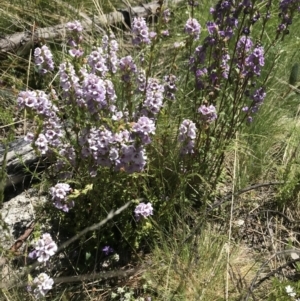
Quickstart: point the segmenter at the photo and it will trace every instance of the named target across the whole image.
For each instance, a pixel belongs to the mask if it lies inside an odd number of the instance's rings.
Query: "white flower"
[[[115,262],[118,262],[120,258],[119,256],[120,255],[116,253],[116,254],[113,255],[112,258]]]
[[[295,293],[293,288],[289,285],[285,287],[286,292],[289,296],[294,297],[296,296],[296,293]]]
[[[117,292],[119,294],[121,294],[125,292],[125,289],[122,287],[118,287]]]
[[[34,294],[36,298],[44,297],[51,288],[52,290],[52,287],[54,283],[53,279],[51,278],[46,274],[44,273],[40,273],[33,281],[33,282],[36,286],[36,288],[34,290]]]
[[[146,204],[142,202],[135,208],[135,215],[138,220],[142,217],[145,218],[151,215],[153,215],[153,209],[152,204],[148,202],[147,204]]]
[[[111,294],[111,298],[113,299],[117,297],[119,295],[113,292]]]

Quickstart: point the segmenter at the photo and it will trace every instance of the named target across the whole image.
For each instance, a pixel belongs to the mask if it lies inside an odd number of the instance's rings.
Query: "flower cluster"
[[[119,47],[118,43],[116,40],[114,35],[112,34],[111,33],[110,38],[106,35],[103,36],[102,41],[102,47],[103,51],[107,54],[105,56],[106,60],[106,64],[108,68],[113,74],[117,72],[119,61],[117,54]]]
[[[146,44],[150,44],[150,39],[148,27],[144,18],[140,17],[136,17],[133,19],[132,26],[132,33],[134,34],[133,43],[135,45]]]
[[[79,33],[83,31],[83,27],[81,23],[78,21],[76,20],[72,22],[68,22],[66,25],[67,30],[71,32],[78,33]]]
[[[51,187],[49,191],[51,196],[52,196],[52,200],[55,207],[64,211],[64,212],[68,212],[70,209],[74,207],[74,201],[70,200],[67,199],[67,195],[71,190],[70,186],[67,184],[63,183],[59,183],[52,187]]]
[[[148,202],[147,204],[146,204],[142,202],[136,207],[134,211],[136,219],[139,220],[142,218],[146,218],[151,215],[153,215],[153,209],[152,204]]]
[[[243,54],[246,54],[250,52],[253,46],[253,43],[251,38],[247,36],[243,35],[244,36],[241,36],[237,42],[237,49],[238,57],[242,56],[246,56]]]
[[[18,96],[17,101],[20,108],[25,108],[25,107],[33,110],[36,114],[41,115],[44,117],[56,117],[52,115],[57,111],[57,107],[53,106],[49,99],[48,95],[45,92],[41,91],[21,91]]]
[[[122,79],[125,83],[129,83],[131,80],[131,78],[132,74],[136,74],[137,72],[137,67],[133,60],[134,59],[130,56],[126,56],[126,57],[121,58],[119,62],[119,67],[122,74]]]
[[[137,77],[137,84],[138,86],[137,93],[144,92],[146,88],[146,77],[145,70],[139,70]]]
[[[198,40],[200,35],[201,29],[201,27],[199,23],[196,19],[192,18],[189,18],[186,23],[185,25],[184,32],[191,36],[194,40]]]
[[[79,90],[79,79],[77,75],[76,74],[74,66],[70,63],[61,63],[59,67],[59,73],[60,85],[63,91],[63,95],[65,99],[69,95],[72,90],[79,93],[78,88]]]
[[[34,249],[33,251],[29,253],[29,257],[33,259],[36,259],[40,262],[45,262],[49,260],[49,258],[55,254],[57,250],[57,246],[55,242],[53,240],[50,234],[46,233],[44,233],[40,239],[33,244]]]
[[[258,108],[263,102],[266,96],[265,88],[261,87],[257,89],[256,89],[252,95],[251,94],[251,98],[253,101],[252,112],[256,112],[258,109]]]
[[[278,25],[277,30],[278,35],[282,33],[284,34],[288,34],[288,28],[292,23],[293,17],[295,12],[300,12],[300,5],[298,0],[281,0],[279,4],[279,11],[280,9],[279,18],[281,19],[281,23]]]
[[[35,279],[34,277],[33,283],[36,288],[34,290],[34,295],[36,299],[42,298],[46,295],[49,290],[51,290],[54,283],[54,280],[44,273],[40,273]]]
[[[48,47],[45,45],[44,44],[41,48],[39,47],[35,48],[34,53],[34,57],[35,63],[38,67],[41,74],[45,74],[49,71],[53,71],[54,69],[53,55],[52,54]]]
[[[245,59],[245,63],[241,66],[245,66],[245,68],[241,67],[244,69],[243,72],[246,75],[252,78],[253,74],[259,76],[261,71],[261,67],[264,66],[265,62],[264,57],[264,49],[262,46],[258,46],[253,49],[253,50]]]
[[[171,75],[166,75],[164,78],[165,83],[164,88],[165,95],[168,99],[173,100],[175,100],[175,92],[177,91],[176,82],[177,79],[175,75],[169,74]]]
[[[106,256],[109,255],[114,252],[114,249],[113,248],[109,246],[106,246],[102,248],[102,251]]]
[[[206,106],[208,105],[201,105],[198,109],[198,113],[202,114],[201,115],[201,119],[206,123],[210,123],[214,121],[217,117],[216,108],[212,105]]]
[[[259,109],[259,107],[263,104],[264,98],[265,100],[266,94],[265,89],[262,87],[260,87],[256,89],[251,93],[248,89],[246,92],[246,96],[248,96],[251,101],[251,104],[242,108],[242,111],[247,113],[247,120],[248,122],[252,122],[253,118],[251,115],[252,114],[256,114]]]
[[[264,47],[259,42],[253,43],[250,34],[250,29],[260,18],[260,8],[252,4],[252,1],[241,1],[235,5],[232,1],[228,1],[220,0],[210,11],[213,18],[206,23],[208,35],[203,40],[202,45],[197,46],[193,55],[190,59],[190,65],[195,77],[195,86],[197,90],[201,90],[205,98],[208,103],[216,103],[219,95],[223,87],[230,88],[229,82],[236,82],[242,87],[243,91],[236,97],[240,98],[236,101],[237,111],[242,110],[248,114],[251,119],[250,113],[255,113],[265,97],[265,93],[256,84],[256,78],[261,76],[263,68],[265,64],[265,54]],[[210,118],[208,108],[202,106],[198,111],[202,116],[203,121],[206,115],[208,123],[214,120],[216,112],[212,110]],[[244,96],[251,98],[251,104],[248,108],[244,106],[245,101]],[[239,32],[239,19],[243,20],[244,24]],[[228,45],[230,42],[235,46],[233,53]],[[268,20],[267,13],[263,21],[263,28]],[[281,2],[281,9],[286,10],[286,3]],[[221,100],[222,105],[227,106],[224,100]],[[267,4],[267,12],[271,4]],[[220,111],[224,108],[220,106]],[[240,115],[242,119],[244,115]]]
[[[107,64],[107,55],[104,51],[102,47],[98,47],[98,48],[94,50],[89,54],[88,59],[88,64],[91,68],[92,73],[97,73],[101,75],[101,76],[105,76],[106,72],[109,70]]]
[[[147,144],[151,143],[150,134],[154,134],[155,132],[155,126],[154,121],[145,116],[143,116],[138,119],[138,120],[132,127],[132,131],[136,133],[140,137],[143,144]]]
[[[145,100],[143,104],[144,107],[147,111],[148,112],[153,115],[157,115],[162,107],[163,105],[163,100],[164,86],[160,84],[158,80],[154,78],[149,78],[148,80],[148,84],[146,88],[146,96]]]
[[[80,46],[81,41],[82,43],[83,37],[81,34],[82,30],[83,32],[83,27],[80,22],[76,20],[77,21],[69,22],[66,24],[66,28],[68,31],[70,35],[68,43],[72,48],[69,50],[69,54],[73,57],[81,57],[84,53]]]
[[[181,153],[184,154],[190,154],[194,153],[194,148],[196,136],[196,133],[197,129],[195,123],[190,120],[186,119],[180,124],[179,131],[178,140],[181,144],[182,143]]]
[[[93,129],[84,129],[81,135],[80,142],[82,149],[82,156],[88,160],[94,162],[94,166],[112,167],[117,171],[123,170],[129,173],[138,172],[142,171],[145,167],[147,158],[145,148],[136,143],[131,134],[128,130],[124,130],[114,133],[108,129],[104,128],[100,129],[92,128]],[[150,126],[149,128],[140,129],[142,132],[137,132],[142,136],[149,139],[148,134],[154,130],[151,127],[151,122],[149,122]],[[97,172],[94,168],[90,170],[91,175],[95,176]],[[140,120],[140,126],[147,126],[143,124]],[[150,131],[147,135],[146,130]]]
[[[107,99],[106,96],[106,85],[104,80],[100,77],[95,74],[91,73],[88,73],[83,80],[82,85],[82,97],[85,101],[88,108],[91,113],[93,114],[107,107],[108,105]]]
[[[164,23],[168,23],[170,21],[171,13],[170,9],[165,9],[162,14],[162,18]]]
[[[235,29],[238,27],[238,16],[243,10],[249,9],[250,5],[250,1],[243,1],[238,4],[235,8],[232,1],[218,1],[215,7],[210,9],[212,15],[214,20],[213,23],[214,23],[213,27],[217,26],[217,32],[213,28],[213,34],[217,33],[217,35],[221,38],[230,39],[233,37]],[[212,35],[212,32],[209,34]],[[216,35],[213,36],[216,37]]]
[[[31,110],[34,114],[42,116],[45,119],[41,133],[35,138],[34,133],[28,133],[25,138],[27,141],[34,142],[34,144],[40,152],[44,155],[48,152],[50,146],[56,147],[60,144],[62,133],[61,129],[60,120],[57,115],[58,108],[53,104],[46,93],[42,91],[21,91],[18,96],[17,101],[19,107],[23,108],[27,108]]]
[[[190,60],[191,70],[195,73],[196,87],[199,90],[206,90],[209,103],[214,102],[220,90],[222,85],[226,85],[229,75],[232,71],[230,67],[235,71],[235,66],[229,63],[230,59],[236,62],[243,75],[252,76],[260,76],[261,68],[264,64],[264,51],[262,47],[258,45],[253,49],[253,45],[247,46],[253,42],[246,37],[242,37],[240,42],[238,42],[236,54],[237,58],[233,58],[229,53],[227,45],[227,41],[233,38],[238,29],[238,20],[240,15],[244,13],[243,20],[249,16],[249,23],[254,24],[259,18],[259,11],[255,10],[250,1],[243,1],[236,5],[231,1],[227,1],[219,0],[215,7],[210,9],[213,19],[205,24],[209,35],[203,39],[203,44],[198,46]],[[239,46],[244,41],[248,43],[244,48]],[[244,29],[245,33],[249,34],[249,30]],[[210,58],[206,64],[208,53]]]

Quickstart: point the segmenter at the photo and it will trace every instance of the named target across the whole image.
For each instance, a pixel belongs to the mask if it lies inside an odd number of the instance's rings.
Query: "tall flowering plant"
[[[28,114],[36,123],[35,132],[28,132],[25,139],[31,143],[38,153],[46,157],[52,163],[49,172],[54,181],[53,186],[49,188],[50,199],[54,206],[62,212],[79,214],[83,225],[77,223],[76,227],[85,227],[87,219],[83,212],[88,216],[92,208],[97,212],[103,207],[110,211],[113,207],[117,208],[129,199],[139,198],[141,194],[135,179],[140,174],[144,174],[148,165],[148,149],[156,132],[157,119],[164,105],[165,96],[174,97],[175,85],[175,77],[166,73],[163,79],[147,76],[145,70],[139,60],[130,55],[121,56],[119,45],[114,35],[104,35],[96,46],[86,53],[83,52],[83,27],[78,20],[66,25],[69,49],[67,53],[68,59],[55,66],[50,49],[46,45],[35,49],[34,59],[40,73],[49,75],[57,70],[57,76],[49,90],[43,91],[38,90],[34,91],[28,90],[20,92],[17,99],[19,107],[27,110]],[[133,43],[139,49],[143,48],[146,53],[150,49],[155,33],[149,31],[144,18],[134,18],[133,23]],[[113,203],[103,200],[102,186],[99,182],[111,184],[120,182],[120,179],[128,185],[128,181],[132,183],[132,192],[125,197],[118,192],[117,200]],[[86,186],[92,183],[92,188],[101,194],[100,200],[91,200],[91,193],[84,193]],[[128,215],[137,222],[135,210],[141,205],[137,202]],[[93,191],[93,198],[97,198],[97,192]],[[94,222],[100,217],[95,213]],[[113,198],[113,193],[109,193],[109,199]],[[80,194],[83,202],[78,201]],[[152,204],[148,202],[150,209]],[[125,190],[125,185],[121,188]]]
[[[219,0],[215,6],[210,8],[210,17],[202,28],[202,33],[194,18],[188,18],[184,30],[188,36],[187,43],[190,52],[189,67],[189,73],[193,78],[186,87],[186,92],[192,99],[192,107],[188,114],[193,117],[197,130],[197,134],[195,138],[188,141],[183,147],[193,148],[192,157],[186,168],[194,172],[199,172],[202,178],[201,182],[209,183],[213,191],[222,172],[226,149],[239,130],[255,121],[255,116],[263,104],[268,92],[266,84],[274,66],[276,53],[276,45],[282,42],[289,31],[292,21],[300,11],[299,1],[293,1],[274,1],[233,1]],[[191,10],[192,16],[197,11],[194,5]],[[183,124],[179,131],[182,136]]]

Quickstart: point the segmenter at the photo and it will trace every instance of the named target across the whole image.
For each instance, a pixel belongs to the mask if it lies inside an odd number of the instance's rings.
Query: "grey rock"
[[[30,189],[3,203],[3,206],[0,210],[0,247],[5,249],[9,249],[19,237],[23,234],[25,229],[34,221],[35,217],[35,212],[34,207],[37,205],[42,204],[47,201],[45,196],[39,196],[37,190],[31,187]]]

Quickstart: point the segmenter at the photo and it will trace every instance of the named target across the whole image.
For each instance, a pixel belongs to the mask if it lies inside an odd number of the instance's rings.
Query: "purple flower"
[[[82,90],[83,94],[82,96],[85,100],[87,104],[87,106],[91,114],[95,114],[96,113],[100,110],[106,108],[108,105],[106,97],[106,86],[105,81],[98,76],[92,73],[88,74],[87,74],[83,80],[82,85]]]
[[[216,23],[211,21],[208,21],[206,24],[208,32],[209,32],[209,35],[213,35],[218,32],[218,27]]]
[[[165,9],[162,14],[162,16],[164,23],[168,23],[170,21],[171,13],[170,9]]]
[[[169,36],[169,30],[165,30],[161,31],[161,34],[164,36]]]
[[[177,90],[176,84],[177,79],[175,75],[169,74],[171,75],[164,76],[165,85],[164,86],[164,90],[166,97],[172,100],[175,100],[175,93]]]
[[[144,92],[146,87],[146,75],[144,70],[139,70],[137,78],[137,82],[138,88],[137,92]]]
[[[152,134],[155,132],[155,125],[153,121],[147,117],[143,116],[141,117],[140,117],[136,123],[135,122],[132,128],[134,132],[141,133],[145,135]]]
[[[102,252],[106,255],[108,255],[114,252],[114,249],[113,248],[109,246],[106,246],[102,248]]]
[[[207,46],[203,46],[201,45],[197,47],[196,46],[195,53],[193,59],[190,63],[191,63],[192,66],[194,64],[192,63],[204,64],[206,57]]]
[[[241,36],[238,42],[237,43],[237,50],[239,54],[240,55],[244,55],[244,54],[249,52],[252,48],[253,47],[253,43],[250,37],[246,36]]]
[[[106,63],[109,69],[112,73],[116,73],[118,68],[119,62],[119,58],[118,60],[117,53],[119,48],[118,43],[115,39],[113,35],[110,36],[111,40],[109,42],[109,49],[107,59],[107,63]]]
[[[255,47],[252,52],[245,60],[246,72],[254,73],[255,75],[259,76],[261,72],[261,67],[264,66],[264,50],[262,46],[258,47]]]
[[[138,134],[142,140],[143,144],[147,144],[151,143],[150,134],[154,134],[155,132],[155,126],[154,121],[145,116],[143,116],[139,118],[137,122],[133,124],[132,130]]]
[[[67,195],[71,190],[70,186],[67,184],[63,183],[59,183],[52,187],[51,187],[49,191],[51,196],[52,196],[52,201],[54,202],[54,206],[59,209],[63,210],[64,212],[68,212],[70,209],[74,207],[74,201],[68,201],[67,196]]]
[[[109,102],[109,104],[111,104],[115,102],[117,98],[117,95],[116,95],[113,83],[108,79],[107,79],[103,82],[105,83],[106,93],[106,97]],[[110,105],[110,111],[113,112],[114,112],[113,105]]]
[[[74,57],[81,57],[84,53],[84,51],[80,48],[73,48],[68,51],[71,56]]]
[[[196,138],[196,127],[194,123],[190,120],[186,119],[181,123],[179,130],[179,133],[178,140],[181,142],[185,141],[187,138],[192,139],[192,140]]]
[[[263,87],[258,88],[253,94],[252,97],[251,97],[256,104],[261,104],[265,98],[266,97],[266,93]]]
[[[37,95],[35,91],[21,91],[18,96],[17,101],[19,107],[22,108],[28,107],[30,108],[34,108],[37,104]]]
[[[39,134],[38,138],[36,139],[35,144],[40,152],[44,155],[48,150],[48,141],[45,136],[44,134]]]
[[[30,132],[29,133],[28,132],[24,138],[24,140],[29,142],[33,142],[34,138],[34,134]]]
[[[255,75],[259,76],[261,73],[261,67],[264,66],[264,48],[261,46],[257,46],[253,48],[253,44],[252,40],[248,37],[246,36],[242,36],[239,40],[237,44],[237,52],[238,56],[237,63],[238,68],[242,71],[243,74],[252,77]]]
[[[82,56],[84,52],[83,51],[79,46],[79,45],[82,41],[83,37],[81,34],[82,30],[83,32],[83,27],[80,22],[76,20],[77,21],[69,22],[66,25],[67,30],[69,31],[71,36],[69,38],[68,44],[72,47],[71,50],[69,50],[70,55],[73,57],[78,57]]]
[[[117,121],[121,120],[123,116],[123,112],[121,111],[116,111],[118,112],[114,112],[114,114],[112,116],[112,120]]]
[[[83,31],[83,27],[79,21],[76,20],[72,22],[68,22],[66,25],[66,27],[69,31],[73,32],[77,32],[78,33]]]
[[[136,147],[133,145],[128,145],[122,144],[121,149],[120,164],[116,166],[116,170],[124,169],[127,173],[141,172],[144,168],[145,167],[147,158],[145,150],[143,147]]]
[[[252,116],[248,116],[247,118],[247,122],[250,123],[252,123],[253,119],[253,117]]]
[[[134,17],[132,25],[132,31],[135,37],[133,39],[133,43],[134,45],[138,45],[143,43],[146,44],[150,44],[149,32],[145,19],[141,17]]]
[[[133,60],[131,56],[127,56],[122,58],[121,58],[119,62],[119,67],[122,73],[123,73],[122,78],[123,81],[126,82],[130,82],[132,74],[136,74],[137,73],[137,69],[136,65]]]
[[[194,40],[198,40],[200,35],[201,27],[197,20],[193,18],[189,18],[186,23],[184,30],[187,34],[194,38]]]
[[[226,79],[228,78],[228,74],[229,74],[230,67],[228,63],[230,59],[230,55],[229,56],[228,52],[227,52],[222,55],[221,65],[222,71],[222,76]]]
[[[79,79],[77,75],[76,74],[74,66],[70,63],[61,63],[59,67],[59,71],[60,85],[64,92],[63,94],[64,98],[66,98],[70,95],[72,91],[77,92],[79,88]]]
[[[202,68],[204,69],[197,69],[195,73],[196,77],[199,78],[205,77],[207,74],[208,73],[207,68]]]
[[[157,34],[156,32],[152,31],[149,33],[149,38],[152,40],[156,38]]]
[[[153,78],[149,78],[148,80],[148,84],[146,88],[146,98],[143,104],[146,109],[150,112],[155,115],[159,113],[160,110],[163,105],[163,97],[164,89],[163,85],[159,84],[158,80]]]
[[[49,102],[49,97],[45,92],[41,91],[21,91],[18,96],[17,100],[19,107],[24,108],[26,107],[32,109],[30,110],[34,110],[36,114],[42,115],[45,117],[55,117],[56,115],[57,108]]]
[[[196,133],[197,129],[195,124],[191,120],[185,119],[181,124],[179,128],[178,141],[183,144],[182,145],[181,152],[183,154],[190,154],[194,152],[194,141],[196,137]]]
[[[261,87],[257,89],[251,94],[250,91],[247,93],[247,95],[252,101],[251,105],[249,107],[247,106],[242,108],[242,111],[247,113],[247,122],[251,122],[253,121],[253,117],[249,115],[252,114],[256,114],[262,104],[266,96],[265,88]]]
[[[146,204],[142,202],[134,209],[136,219],[139,220],[142,218],[146,218],[151,215],[153,215],[153,209],[152,204],[148,202],[147,204]]]
[[[99,72],[101,76],[105,76],[106,72],[109,70],[106,64],[107,59],[107,55],[106,55],[101,47],[98,47],[97,50],[92,51],[88,57],[88,64],[91,68],[92,73]]]
[[[45,262],[49,260],[49,258],[55,254],[57,250],[57,246],[55,242],[53,240],[50,234],[46,233],[44,233],[41,238],[33,244],[34,249],[30,254],[29,252],[29,257],[33,259],[36,259],[40,262]]]
[[[51,52],[47,46],[45,45],[44,44],[41,48],[37,47],[34,52],[34,54],[35,64],[39,67],[39,71],[41,74],[45,74],[49,71],[53,71],[54,67],[54,63],[52,58],[53,56]]]
[[[199,112],[202,116],[201,117],[204,122],[210,123],[214,121],[217,117],[216,108],[212,105],[207,106],[205,105],[201,105],[198,109],[198,114]]]

